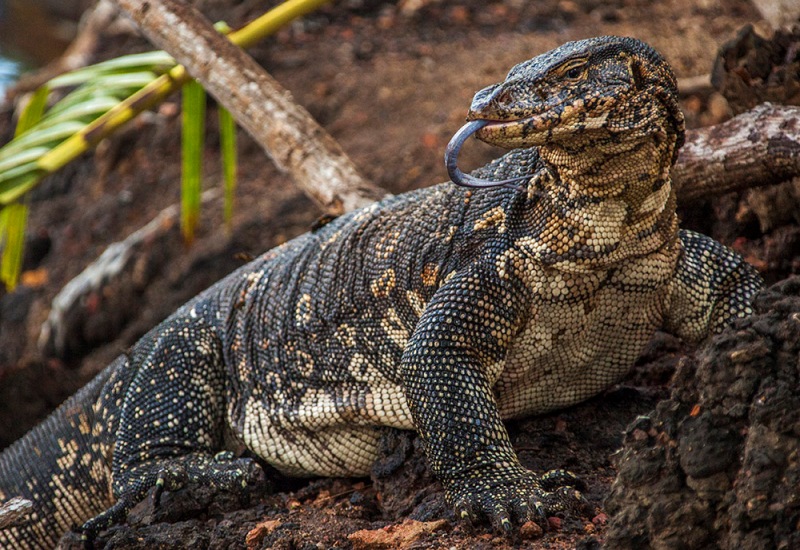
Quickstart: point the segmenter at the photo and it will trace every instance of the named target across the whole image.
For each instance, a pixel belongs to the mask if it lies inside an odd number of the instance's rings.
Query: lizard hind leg
[[[156,505],[164,490],[173,491],[190,484],[201,484],[221,490],[240,491],[256,480],[262,470],[251,458],[235,458],[232,452],[224,452],[225,382],[221,343],[214,329],[197,317],[171,317],[136,344],[130,355],[126,372],[120,376],[125,380],[109,393],[101,407],[117,418],[111,423],[117,425],[112,461],[112,489],[117,502],[104,512],[89,520],[80,527],[84,540],[91,540],[98,532],[124,520],[130,510],[152,490]]]

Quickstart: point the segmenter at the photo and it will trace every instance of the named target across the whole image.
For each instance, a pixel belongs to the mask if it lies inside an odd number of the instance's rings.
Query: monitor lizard
[[[156,496],[195,481],[235,490],[261,468],[253,456],[292,476],[366,476],[376,456],[382,426],[418,431],[424,443],[429,464],[459,518],[487,522],[506,534],[528,519],[545,524],[547,515],[581,508],[580,483],[566,471],[537,474],[521,467],[502,421],[571,405],[598,393],[623,378],[656,329],[663,329],[695,343],[751,311],[751,298],[763,286],[759,274],[738,255],[710,238],[679,228],[669,170],[684,139],[684,120],[677,102],[676,80],[666,61],[651,47],[632,38],[602,37],[568,43],[511,69],[505,81],[476,93],[465,128],[456,135],[446,156],[453,182],[393,197],[338,218],[259,257],[200,294],[152,330],[35,429],[0,454],[0,501],[21,495],[35,504],[28,522],[0,531],[0,547],[50,547],[71,527],[82,531],[86,540],[126,517],[128,510],[155,488]],[[513,150],[467,176],[456,167],[457,151],[468,135]]]

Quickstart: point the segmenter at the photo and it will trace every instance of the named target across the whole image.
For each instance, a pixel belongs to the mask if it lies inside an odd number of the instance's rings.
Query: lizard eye
[[[574,67],[573,67],[564,73],[564,77],[571,80],[576,80],[580,78],[583,74],[584,70],[584,65],[579,65]]]
[[[581,78],[585,75],[588,58],[579,58],[567,61],[555,70],[555,74],[556,78],[564,79],[573,81]]]

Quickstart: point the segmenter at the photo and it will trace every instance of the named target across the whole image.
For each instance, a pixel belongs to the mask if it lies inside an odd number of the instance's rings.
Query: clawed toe
[[[458,517],[471,523],[488,521],[496,532],[510,537],[515,533],[515,525],[522,525],[529,521],[535,522],[546,531],[549,527],[548,520],[550,516],[577,512],[581,514],[588,511],[590,506],[576,486],[584,487],[583,482],[571,473],[563,470],[555,470],[539,477],[529,472],[492,484],[488,484],[478,479],[464,480],[455,483],[455,488],[447,493],[453,493],[459,496],[452,500]]]

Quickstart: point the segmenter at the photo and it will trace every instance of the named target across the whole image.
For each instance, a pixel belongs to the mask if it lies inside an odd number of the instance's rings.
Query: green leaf
[[[74,134],[79,131],[85,126],[85,122],[73,121],[67,121],[55,125],[51,127],[37,128],[36,130],[27,132],[19,138],[11,142],[0,150],[0,161],[7,161],[28,149],[35,147],[53,145]]]
[[[20,198],[37,184],[46,173],[40,170],[37,163],[30,163],[1,174],[2,180],[0,183],[0,205],[7,205]]]
[[[54,88],[80,85],[101,75],[116,73],[128,73],[141,69],[161,73],[175,65],[177,61],[164,51],[152,51],[142,53],[123,56],[63,74],[50,81],[50,86]]]
[[[235,122],[230,112],[220,106],[219,111],[220,142],[224,187],[224,217],[226,225],[230,229],[232,221],[234,196],[237,183],[237,152],[236,129]]]
[[[156,73],[148,71],[140,71],[135,73],[121,74],[109,74],[99,75],[94,79],[85,83],[68,94],[61,100],[53,106],[45,117],[61,111],[67,106],[82,102],[94,97],[107,97],[121,100],[136,92],[159,77]]]
[[[117,98],[108,96],[90,96],[77,103],[64,106],[57,111],[51,111],[42,121],[39,126],[46,127],[62,122],[72,120],[79,120],[87,123],[119,104],[120,102]]]
[[[119,102],[120,98],[119,94],[115,94],[113,90],[98,89],[90,86],[84,86],[75,90],[56,103],[45,115],[44,120],[47,120],[52,117],[58,116],[63,112],[83,103],[102,99]]]
[[[27,164],[34,164],[41,156],[49,151],[50,147],[32,147],[19,150],[16,154],[0,157],[0,183],[7,176],[6,172],[16,167]]]
[[[206,104],[206,93],[202,86],[194,80],[183,86],[182,143],[182,195],[181,226],[183,235],[187,242],[191,242],[194,237],[194,232],[199,218],[201,202],[202,173]]]
[[[10,187],[8,182],[12,182],[24,175],[35,170],[37,165],[36,160],[31,162],[25,163],[3,171],[0,175],[0,193],[4,192]],[[10,186],[16,185],[15,183]]]
[[[139,89],[147,85],[159,75],[151,71],[136,71],[138,72],[120,73],[116,73],[99,75],[90,82],[86,86],[94,89],[126,91],[132,89]]]
[[[98,104],[114,102],[107,110],[136,92],[149,85],[159,77],[156,73],[148,71],[140,71],[134,73],[122,74],[98,75],[96,79],[87,82],[68,94],[54,105],[43,118],[43,123],[53,118],[62,116],[66,112],[85,104]]]
[[[22,111],[15,130],[15,137],[18,137],[30,129],[40,121],[43,115],[47,102],[50,90],[49,86],[45,85],[39,88],[32,94],[30,99]]]
[[[25,229],[28,213],[27,205],[19,203],[14,203],[3,208],[0,214],[1,220],[0,224],[3,234],[3,240],[4,245],[0,262],[0,279],[9,290],[13,290],[17,284],[22,265],[25,237]]]

